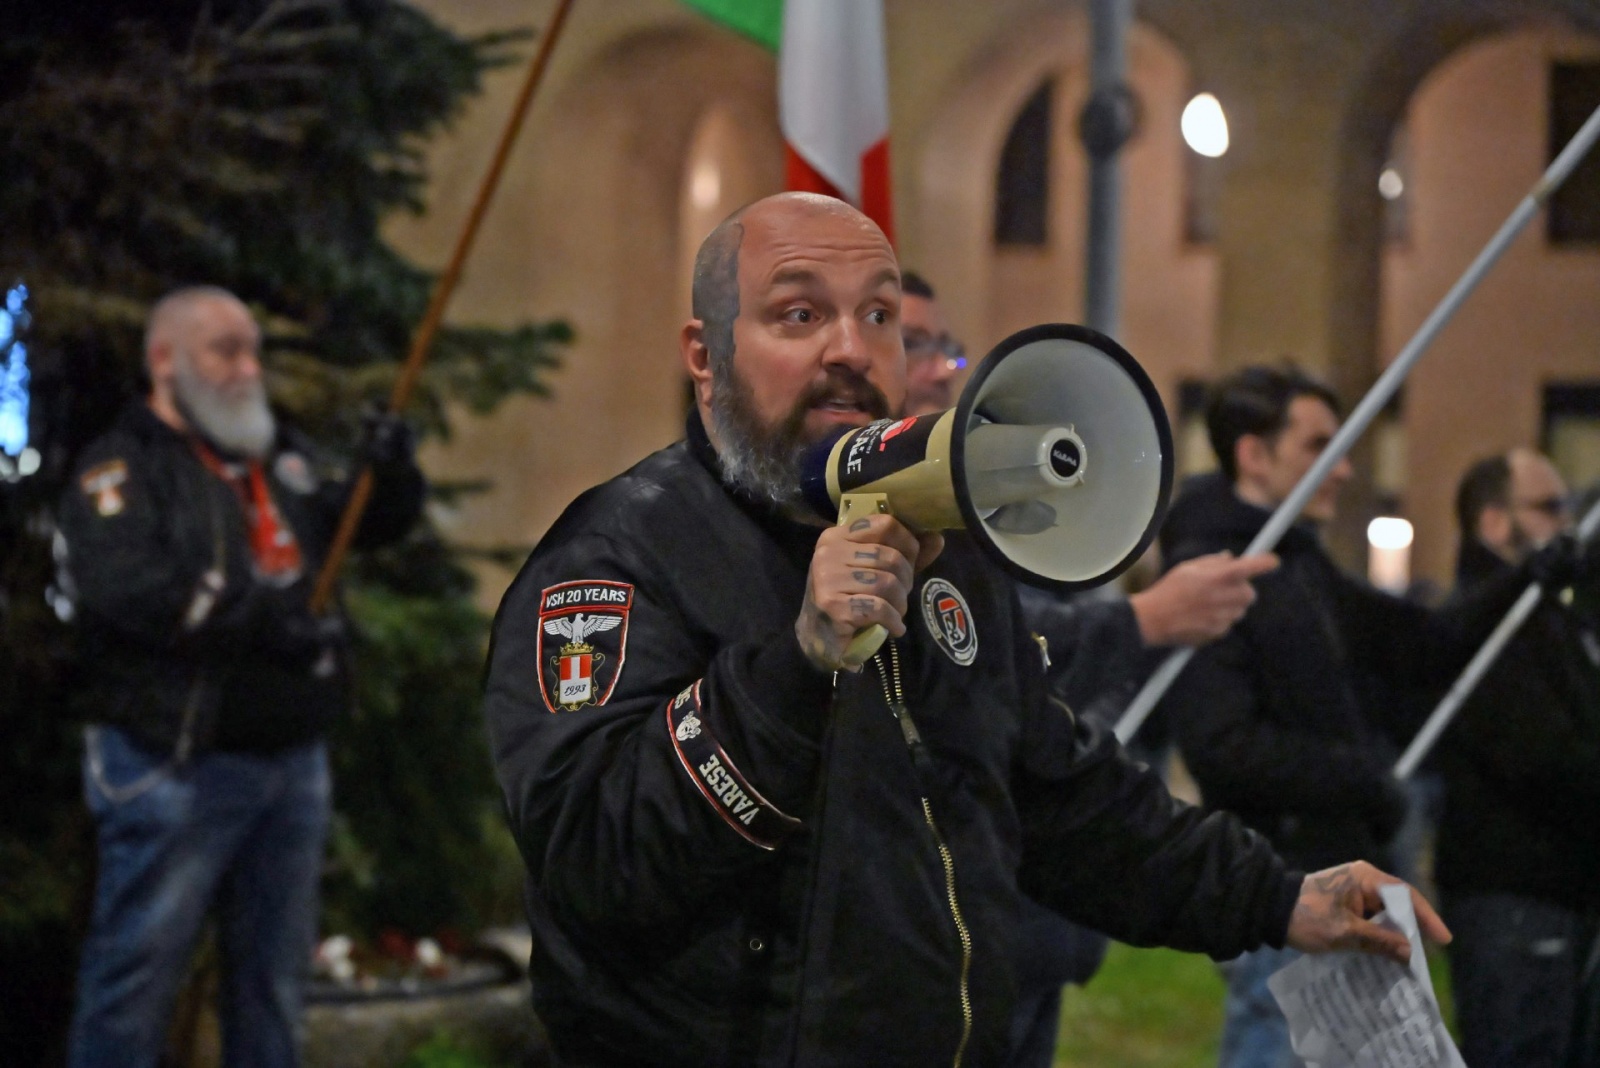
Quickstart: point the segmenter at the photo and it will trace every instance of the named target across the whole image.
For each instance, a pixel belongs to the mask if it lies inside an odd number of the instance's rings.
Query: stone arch
[[[913,162],[918,241],[906,259],[934,281],[957,329],[979,350],[1032,321],[1082,318],[1087,159],[1075,136],[1077,116],[1088,91],[1088,21],[1081,8],[1043,12],[1011,22],[973,57],[920,133]],[[1214,334],[1215,268],[1210,251],[1185,241],[1186,173],[1177,119],[1191,86],[1187,62],[1168,37],[1139,22],[1129,37],[1129,77],[1144,106],[1141,131],[1124,151],[1123,269],[1124,273],[1123,339],[1171,401],[1180,378],[1209,369]],[[992,239],[997,160],[1016,115],[1042,83],[1056,81],[1049,248],[996,251]]]
[[[451,446],[429,462],[436,478],[494,478],[494,492],[466,501],[447,521],[451,536],[466,544],[532,544],[575,496],[683,433],[683,377],[675,340],[688,311],[683,252],[694,215],[685,211],[692,154],[731,159],[711,212],[782,188],[782,145],[775,121],[775,62],[770,53],[729,33],[682,26],[644,30],[613,41],[567,76],[537,115],[473,261],[479,298],[475,310],[514,319],[531,315],[565,317],[578,334],[562,368],[550,377],[554,399],[511,402],[490,419],[467,421]],[[486,572],[485,600],[499,595]]]
[[[688,309],[693,260],[703,239],[719,222],[740,207],[780,188],[781,178],[779,163],[783,149],[774,126],[767,130],[771,118],[752,114],[746,105],[720,99],[714,101],[700,114],[684,155],[679,201],[679,250],[677,294],[679,307]]]
[[[1356,84],[1339,130],[1338,226],[1355,240],[1350,269],[1335,274],[1335,306],[1349,309],[1351,346],[1332,352],[1329,372],[1348,397],[1357,395],[1374,380],[1391,355],[1360,339],[1378,337],[1380,308],[1367,294],[1380,294],[1381,202],[1376,190],[1377,177],[1386,161],[1391,137],[1421,85],[1451,57],[1481,41],[1507,32],[1540,27],[1550,30],[1583,26],[1600,33],[1600,15],[1577,4],[1555,0],[1431,0],[1410,7],[1406,17],[1372,56]]]
[[[1600,307],[1592,297],[1600,288],[1600,249],[1550,246],[1541,219],[1532,223],[1458,312],[1407,381],[1403,497],[1406,511],[1417,523],[1413,571],[1441,582],[1447,579],[1456,541],[1451,505],[1456,480],[1469,464],[1482,456],[1539,440],[1544,385],[1551,381],[1600,380]],[[1428,68],[1405,100],[1413,193],[1408,240],[1383,249],[1379,267],[1381,361],[1392,358],[1536,180],[1547,163],[1548,64],[1558,60],[1600,61],[1600,33],[1583,34],[1550,18],[1484,25]]]

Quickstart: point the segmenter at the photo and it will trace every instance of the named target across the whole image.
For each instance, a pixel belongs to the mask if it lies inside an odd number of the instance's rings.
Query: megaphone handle
[[[838,526],[844,526],[864,516],[879,514],[891,514],[887,495],[879,493],[841,494]],[[880,624],[873,624],[857,632],[843,653],[843,662],[851,668],[859,667],[873,656],[888,637],[888,630]]]

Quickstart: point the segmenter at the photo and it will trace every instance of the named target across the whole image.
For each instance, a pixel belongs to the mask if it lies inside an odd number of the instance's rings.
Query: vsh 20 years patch
[[[586,580],[563,583],[542,590],[536,653],[540,665],[541,691],[548,710],[557,713],[605,703],[615,688],[624,663],[629,616],[635,588],[630,584],[603,580]]]

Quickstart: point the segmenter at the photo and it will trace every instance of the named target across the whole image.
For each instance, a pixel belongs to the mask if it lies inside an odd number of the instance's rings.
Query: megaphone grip
[[[875,654],[888,637],[888,630],[880,624],[872,624],[857,633],[846,648],[842,658],[846,665],[852,668],[861,666]]]
[[[855,494],[843,494],[840,499],[838,525],[843,526],[866,515],[890,514],[888,495],[880,493],[859,493]],[[847,666],[853,669],[861,666],[875,654],[888,637],[888,630],[880,624],[872,624],[858,632],[846,647],[842,659]]]

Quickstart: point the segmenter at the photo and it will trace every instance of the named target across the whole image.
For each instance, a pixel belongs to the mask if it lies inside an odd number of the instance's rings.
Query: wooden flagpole
[[[545,31],[448,264],[436,282],[429,305],[415,333],[407,359],[388,399],[391,414],[403,411],[414,388],[479,229],[532,100],[546,70],[549,59],[574,0],[560,0]],[[309,605],[313,614],[322,615],[331,599],[334,585],[371,495],[374,478],[370,467],[364,466],[358,475],[323,566],[317,577]]]

